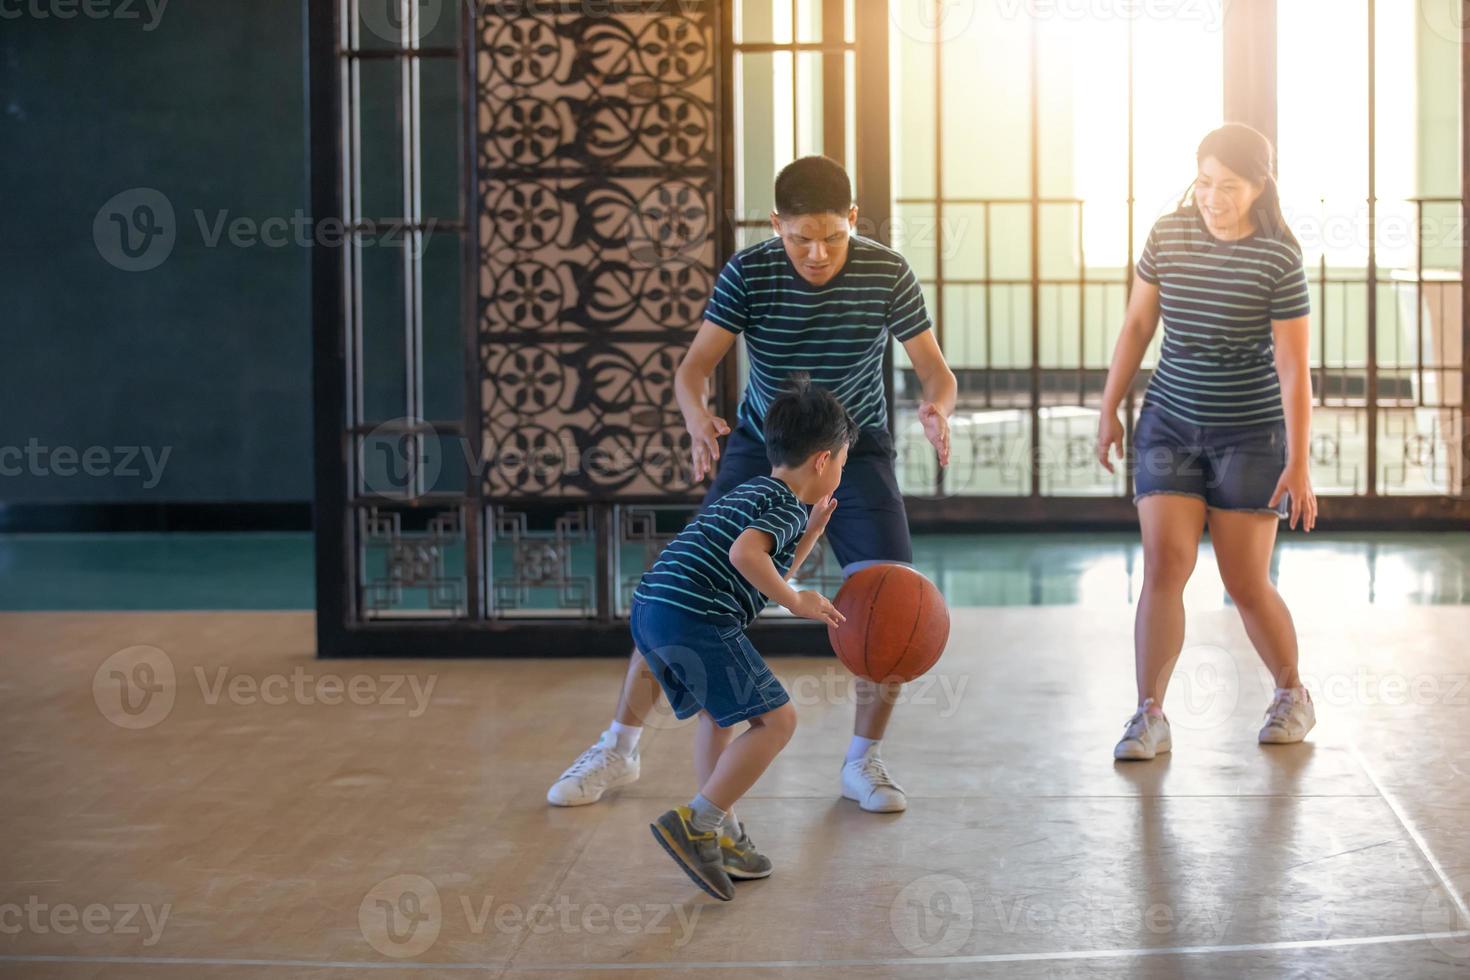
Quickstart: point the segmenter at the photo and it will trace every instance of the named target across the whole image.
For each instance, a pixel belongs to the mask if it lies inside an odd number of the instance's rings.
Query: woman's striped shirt
[[[1143,400],[1186,422],[1202,426],[1269,424],[1284,419],[1279,381],[1275,365],[1272,321],[1303,317],[1311,312],[1308,287],[1300,252],[1290,244],[1259,233],[1234,241],[1219,240],[1209,232],[1195,209],[1164,216],[1153,226],[1136,269],[1139,279],[1158,285],[1164,336],[1159,360]]]
[[[816,288],[802,278],[790,261],[779,238],[772,238],[738,252],[719,273],[704,318],[745,338],[750,371],[737,419],[760,436],[766,411],[791,371],[808,371],[813,382],[832,391],[864,429],[887,429],[888,423],[882,368],[888,334],[903,343],[931,327],[921,288],[909,265],[898,253],[870,239],[853,236],[844,266],[828,284]]]
[[[738,572],[729,559],[729,550],[737,537],[751,527],[770,533],[776,542],[771,558],[784,578],[794,559],[796,547],[806,525],[808,511],[786,484],[774,476],[758,476],[740,485],[699,512],[665,548],[656,562],[642,577],[634,593],[635,600],[665,603],[717,621],[735,621],[746,627],[766,605],[767,598]]]

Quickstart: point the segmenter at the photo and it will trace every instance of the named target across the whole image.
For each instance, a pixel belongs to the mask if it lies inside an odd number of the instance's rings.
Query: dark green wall
[[[78,455],[102,446],[114,467],[124,460],[117,447],[145,447],[168,456],[158,485],[147,488],[147,463],[134,461],[139,476],[39,474],[28,460],[0,454],[0,502],[296,501],[311,496],[309,249],[297,246],[207,244],[195,216],[290,220],[307,207],[301,0],[170,0],[156,19],[143,1],[111,3],[136,19],[77,17],[34,17],[28,0],[21,16],[0,18],[0,333],[0,448],[69,447]],[[137,188],[154,188],[174,209],[177,240],[169,257],[150,272],[124,272],[105,262],[92,234],[99,209],[117,194]],[[93,450],[94,468],[109,468]]]

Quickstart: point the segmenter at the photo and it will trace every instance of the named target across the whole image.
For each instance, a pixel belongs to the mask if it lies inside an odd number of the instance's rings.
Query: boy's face
[[[850,239],[856,226],[857,210],[854,206],[846,215],[831,213],[791,215],[772,214],[772,227],[781,238],[790,261],[804,280],[815,286],[821,286],[831,281],[843,267],[847,257]]]
[[[837,452],[823,451],[814,456],[812,462],[816,475],[813,500],[804,502],[813,503],[835,492],[840,482],[843,469],[848,457],[849,448],[845,444]]]

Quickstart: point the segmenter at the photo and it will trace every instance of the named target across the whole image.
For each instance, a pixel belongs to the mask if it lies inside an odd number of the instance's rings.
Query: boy
[[[850,412],[861,430],[835,498],[843,504],[832,519],[827,543],[846,575],[878,562],[911,563],[909,527],[894,464],[882,365],[890,336],[902,343],[922,389],[918,417],[941,465],[948,465],[950,441],[947,419],[955,407],[956,383],[933,336],[917,277],[898,253],[855,233],[858,216],[848,175],[838,163],[822,157],[805,157],[785,167],[776,180],[772,227],[778,236],[740,251],[726,266],[715,283],[703,323],[676,374],[675,393],[691,437],[694,479],[701,480],[719,463],[705,506],[768,469],[761,423],[767,404],[793,371],[808,371],[815,383],[828,387]],[[632,656],[611,727],[551,786],[546,797],[553,805],[576,806],[596,803],[608,791],[640,778],[638,744],[643,722],[660,692],[636,651]],[[901,686],[856,679],[854,729],[840,770],[840,792],[868,812],[898,812],[908,805],[904,791],[889,774],[878,750]],[[745,341],[751,370],[734,429],[710,411],[704,398],[711,376],[741,336]]]
[[[770,474],[753,477],[712,503],[677,535],[641,580],[634,594],[630,625],[635,643],[681,721],[698,712],[694,760],[700,789],[689,804],[669,810],[650,826],[655,838],[700,888],[726,902],[735,896],[731,878],[761,878],[771,874],[771,862],[757,852],[732,812],[735,802],[749,790],[791,738],[797,720],[788,695],[744,633],[769,597],[799,616],[836,625],[845,618],[816,591],[796,591],[788,583],[823,532],[837,503],[833,496],[858,427],[836,397],[798,372],[789,377],[787,390],[773,398],[763,420]],[[743,720],[751,726],[733,741],[731,727]]]

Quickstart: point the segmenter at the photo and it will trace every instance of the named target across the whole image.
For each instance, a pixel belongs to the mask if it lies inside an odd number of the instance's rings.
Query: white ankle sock
[[[690,825],[694,830],[700,833],[707,833],[719,829],[727,816],[726,812],[701,795],[697,794],[688,805],[692,813]]]
[[[735,841],[739,841],[742,831],[741,825],[733,811],[733,810],[727,812],[720,826],[720,833]]]
[[[880,739],[870,739],[860,736],[854,735],[847,751],[845,762],[849,762],[860,759],[865,755],[869,747],[879,745]]]
[[[615,738],[615,749],[620,753],[630,757],[636,750],[642,730],[641,726],[631,726],[622,724],[614,720],[608,730]]]

